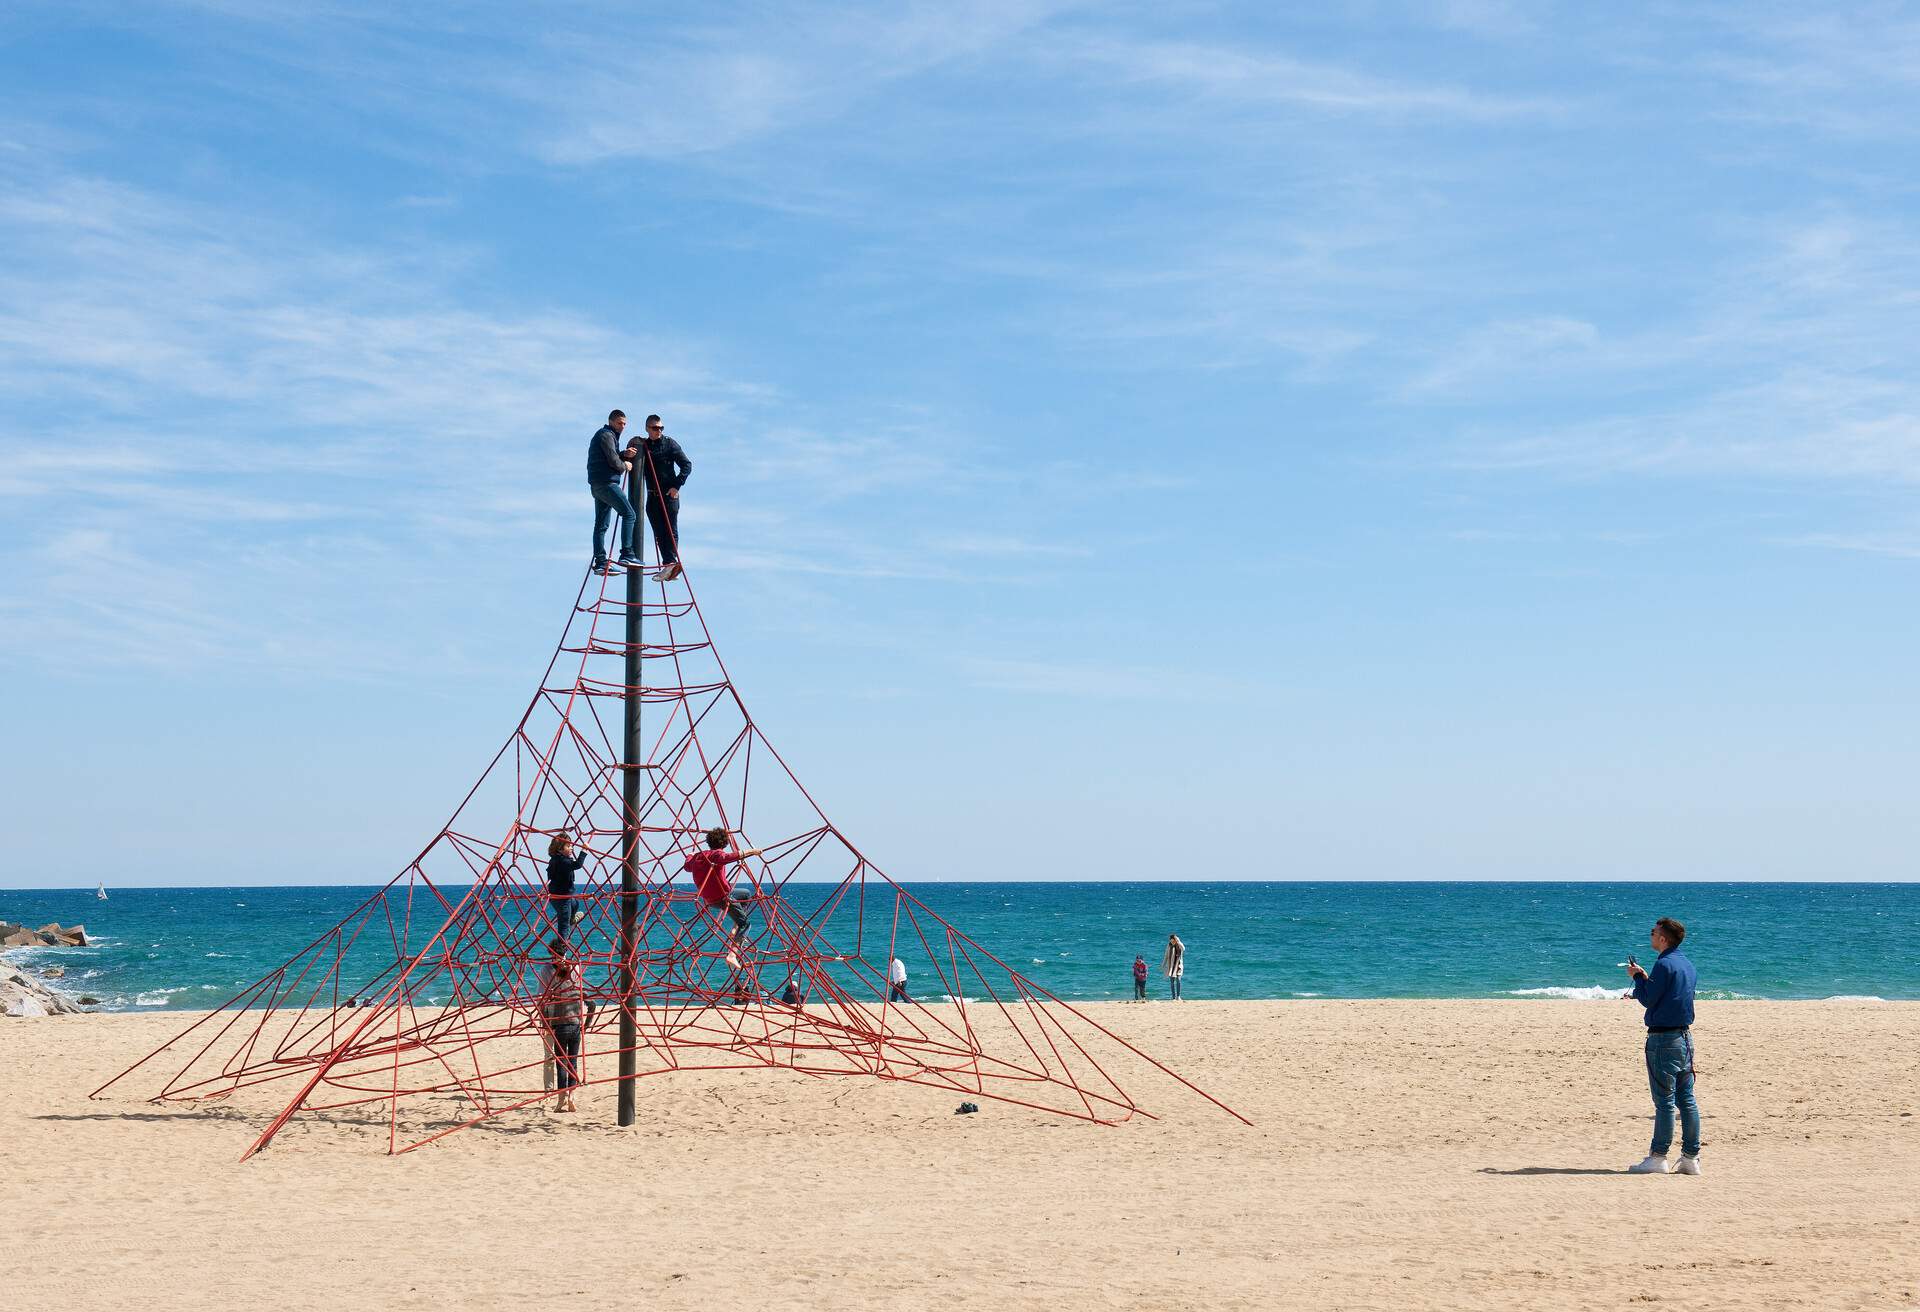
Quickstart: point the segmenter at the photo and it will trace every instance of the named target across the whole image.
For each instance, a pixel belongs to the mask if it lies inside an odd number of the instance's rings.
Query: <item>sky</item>
[[[1919,870],[1920,576],[1920,13],[1902,4],[1318,4],[915,3],[703,6],[13,1],[0,21],[0,886],[382,881],[412,859],[512,729],[559,634],[589,550],[584,445],[609,408],[661,413],[696,465],[681,517],[686,555],[722,654],[761,726],[841,828],[900,879],[1912,879]]]

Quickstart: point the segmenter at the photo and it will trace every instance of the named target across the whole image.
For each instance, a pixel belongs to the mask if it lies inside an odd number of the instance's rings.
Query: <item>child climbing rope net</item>
[[[729,847],[730,837],[725,827],[713,827],[706,832],[707,849],[687,856],[682,868],[692,876],[696,890],[719,928],[721,911],[731,920],[733,927],[728,934],[726,960],[729,966],[739,970],[741,964],[740,953],[744,947],[750,921],[746,906],[752,896],[751,889],[735,890],[728,879],[726,867],[763,854],[757,847],[740,850]]]

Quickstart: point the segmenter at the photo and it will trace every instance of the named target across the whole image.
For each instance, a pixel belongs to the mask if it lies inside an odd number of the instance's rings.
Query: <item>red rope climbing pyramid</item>
[[[1101,1123],[1145,1114],[1117,1077],[1156,1073],[1238,1115],[998,959],[885,876],[829,821],[756,727],[722,665],[689,582],[588,574],[540,687],[517,728],[443,829],[399,875],[288,961],[99,1089],[186,1057],[152,1101],[197,1101],[278,1083],[290,1097],[245,1154],[260,1150],[296,1115],[381,1107],[391,1153],[542,1104],[550,1071],[540,972],[553,931],[544,875],[550,837],[576,832],[584,857],[572,937],[589,1008],[583,1036],[585,1085],[620,1084],[627,1109],[647,1078],[690,1069],[777,1068],[812,1077],[853,1076],[910,1082]],[[729,869],[745,884],[752,929],[736,948],[719,916],[676,874],[712,825],[764,853]],[[907,967],[913,998],[895,1000],[887,980],[895,957]],[[780,1002],[790,980],[804,1004]]]

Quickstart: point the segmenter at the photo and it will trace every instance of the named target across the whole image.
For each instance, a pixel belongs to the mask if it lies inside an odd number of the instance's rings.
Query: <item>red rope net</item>
[[[151,1101],[195,1101],[281,1083],[291,1097],[245,1154],[260,1150],[297,1114],[383,1106],[389,1152],[407,1151],[460,1129],[542,1104],[554,1071],[544,968],[557,923],[545,880],[549,838],[571,831],[582,855],[569,942],[584,984],[581,1073],[585,1086],[616,1083],[621,1053],[633,1053],[636,1081],[686,1069],[777,1068],[801,1075],[906,1081],[1106,1124],[1146,1114],[1118,1080],[1122,1073],[1166,1078],[1235,1116],[1239,1115],[998,959],[883,874],[827,818],[756,727],[721,663],[688,580],[639,582],[588,573],[541,686],[518,726],[447,824],[399,875],[291,959],[94,1092],[187,1057]],[[727,916],[676,875],[713,825],[763,853],[728,868],[750,927],[736,942]],[[629,844],[638,879],[631,953],[622,950],[622,874]],[[641,760],[620,759],[628,712],[640,713]],[[629,766],[639,771],[638,805],[629,815],[622,789]],[[622,1008],[632,1008],[634,1043],[621,1043]],[[627,655],[638,649],[639,685],[626,683]],[[894,961],[907,969],[907,989],[889,986]],[[628,643],[630,600],[642,641]]]

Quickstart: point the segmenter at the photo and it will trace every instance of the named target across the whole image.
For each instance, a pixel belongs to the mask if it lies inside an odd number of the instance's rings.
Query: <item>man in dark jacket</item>
[[[1647,1031],[1645,1054],[1649,1084],[1655,1107],[1655,1128],[1648,1158],[1628,1169],[1633,1173],[1661,1173],[1700,1175],[1701,1118],[1694,1094],[1694,1057],[1690,1029],[1694,1019],[1696,968],[1679,949],[1687,931],[1679,921],[1662,917],[1650,931],[1650,943],[1659,956],[1649,971],[1630,959],[1627,969],[1633,979],[1632,996],[1644,1006]],[[1677,1165],[1668,1165],[1677,1109],[1682,1138],[1682,1154]]]
[[[645,424],[646,438],[631,445],[628,450],[646,489],[646,514],[663,568],[657,577],[670,581],[681,573],[677,547],[677,522],[681,490],[690,474],[692,465],[679,443],[664,434],[659,415],[648,415]]]
[[[589,486],[595,505],[593,537],[593,568],[602,573],[608,569],[607,558],[603,543],[610,515],[619,516],[619,567],[640,568],[643,563],[635,553],[633,541],[637,519],[631,500],[621,485],[622,476],[633,467],[618,444],[628,420],[623,411],[616,409],[610,412],[607,423],[594,434],[589,446],[587,466]]]

